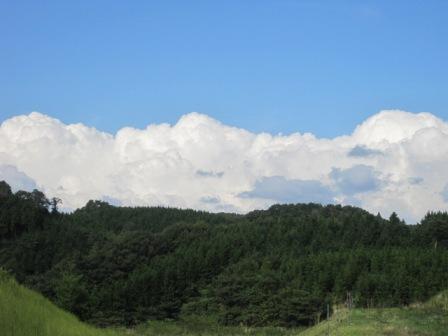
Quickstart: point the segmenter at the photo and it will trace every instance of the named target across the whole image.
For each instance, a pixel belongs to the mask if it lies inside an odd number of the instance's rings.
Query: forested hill
[[[417,225],[407,225],[394,214],[387,220],[355,207],[312,204],[276,205],[265,211],[255,211],[246,215],[214,214],[199,211],[164,208],[142,208],[114,207],[104,202],[93,201],[71,214],[58,213],[58,199],[49,200],[40,191],[12,193],[6,182],[0,182],[0,266],[14,275],[21,283],[39,291],[62,307],[71,311],[83,319],[101,325],[116,324],[129,325],[150,319],[178,318],[193,315],[205,315],[223,324],[270,325],[291,326],[312,324],[328,303],[335,304],[344,302],[349,291],[353,295],[355,306],[396,306],[424,300],[448,287],[448,213],[430,213]]]

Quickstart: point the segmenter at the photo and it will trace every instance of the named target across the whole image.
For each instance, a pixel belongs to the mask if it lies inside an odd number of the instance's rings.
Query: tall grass
[[[74,316],[57,307],[39,294],[21,286],[13,279],[0,269],[0,336],[113,336],[124,335],[117,331],[100,329],[89,326],[81,322]]]
[[[338,311],[331,317],[330,321],[325,321],[301,333],[300,336],[325,336],[329,334],[333,336],[448,336],[448,291],[444,291],[424,303],[419,304],[415,304],[409,307],[399,308],[359,309],[355,309],[351,311],[344,309]]]

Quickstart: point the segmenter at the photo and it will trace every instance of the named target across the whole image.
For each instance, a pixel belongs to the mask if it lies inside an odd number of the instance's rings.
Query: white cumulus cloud
[[[352,134],[329,139],[320,138],[308,133],[295,133],[288,135],[255,134],[243,129],[228,126],[203,114],[191,113],[184,115],[175,125],[163,124],[152,124],[143,129],[123,128],[113,135],[81,124],[66,125],[58,120],[37,112],[4,120],[0,127],[0,179],[4,179],[16,188],[28,189],[38,187],[51,197],[61,197],[65,208],[80,208],[90,199],[112,200],[111,203],[126,205],[161,205],[217,211],[246,212],[256,208],[264,208],[276,202],[327,202],[359,205],[374,213],[379,212],[387,216],[394,210],[410,222],[418,221],[428,210],[446,209],[448,205],[446,190],[448,183],[448,123],[429,113],[412,113],[394,110],[377,113],[357,126]]]

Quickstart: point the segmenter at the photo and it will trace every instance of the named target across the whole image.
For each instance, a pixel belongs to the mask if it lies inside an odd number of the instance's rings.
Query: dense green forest
[[[224,325],[279,326],[311,325],[324,316],[325,306],[344,302],[350,292],[356,307],[373,307],[398,306],[425,300],[448,287],[448,213],[428,213],[418,225],[406,225],[394,212],[388,220],[351,206],[309,204],[275,205],[264,211],[254,211],[245,215],[215,214],[198,211],[156,207],[116,207],[100,201],[89,201],[86,206],[70,214],[60,213],[57,208],[59,199],[48,199],[40,191],[13,193],[5,182],[0,182],[0,266],[15,276],[19,282],[40,292],[54,302],[85,320],[100,325],[131,325],[151,319],[176,319],[183,317],[202,315]]]

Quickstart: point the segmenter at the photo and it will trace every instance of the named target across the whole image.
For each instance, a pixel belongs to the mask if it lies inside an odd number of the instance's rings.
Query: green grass
[[[19,285],[9,276],[4,272],[0,270],[0,335],[3,336],[120,336],[124,334],[117,331],[100,329],[89,326],[81,322],[73,315],[64,311],[56,306],[39,294],[23,287]]]
[[[302,329],[289,329],[273,327],[263,327],[252,328],[241,326],[233,327],[227,326],[221,326],[215,323],[211,323],[204,320],[199,319],[193,320],[175,322],[165,321],[151,321],[136,328],[131,334],[134,336],[212,336],[240,336],[244,335],[251,336],[294,336],[299,334]]]
[[[62,310],[40,295],[19,285],[9,276],[0,270],[0,336],[158,336],[271,336],[326,336],[329,329],[331,336],[448,336],[448,291],[441,293],[425,303],[402,308],[366,309],[355,309],[349,312],[345,309],[337,310],[330,321],[325,321],[307,330],[272,328],[223,327],[202,319],[175,322],[151,321],[132,330],[119,330],[95,328],[79,321],[75,316]]]
[[[344,309],[336,312],[332,317],[330,321],[326,321],[301,333],[300,336],[323,336],[328,334],[328,329],[332,336],[419,336],[448,336],[448,290],[434,297],[426,303],[403,308],[361,309],[355,309],[350,312]]]

